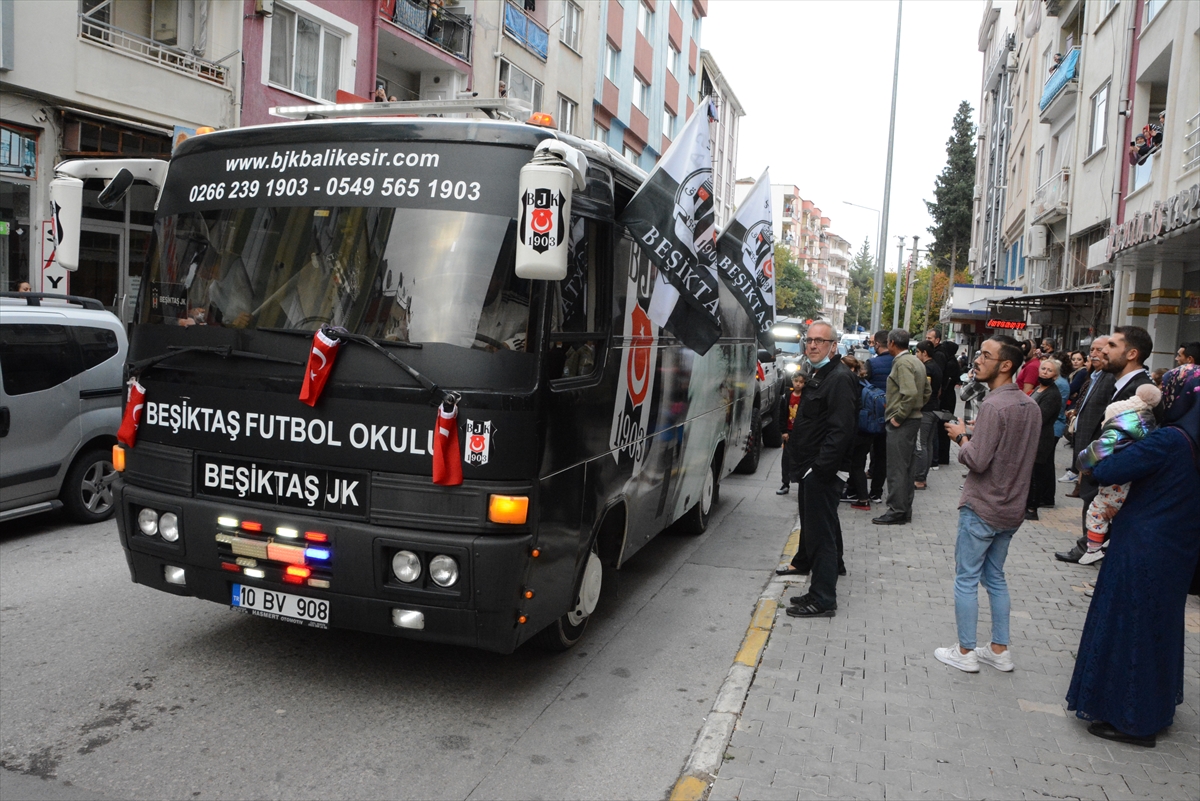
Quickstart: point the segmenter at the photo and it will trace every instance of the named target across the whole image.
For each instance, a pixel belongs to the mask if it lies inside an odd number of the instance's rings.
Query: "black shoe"
[[[1039,520],[1039,516],[1038,512],[1036,508],[1026,510],[1024,518],[1026,520],[1032,520],[1034,521]]]
[[[785,568],[777,568],[775,572],[776,575],[785,576],[806,576],[811,572],[809,568],[801,569],[790,565]]]
[[[796,606],[803,606],[811,603],[814,599],[811,592],[801,595],[789,597],[789,604]]]
[[[783,486],[776,491],[776,495],[780,495],[780,496],[788,494],[790,490],[790,486]]]
[[[844,565],[841,565],[838,570],[838,576],[844,576],[848,575],[848,571]]]
[[[1071,563],[1077,563],[1084,553],[1078,546],[1075,546],[1067,552],[1055,552],[1055,558],[1061,561]]]
[[[1120,731],[1107,722],[1095,721],[1088,726],[1088,733],[1101,738],[1127,744],[1150,748],[1156,747],[1156,735],[1142,736],[1134,736]]]
[[[890,511],[878,517],[872,519],[872,523],[879,525],[889,525],[910,523],[911,517],[901,512]]]
[[[813,600],[803,605],[793,605],[788,607],[785,611],[788,616],[797,617],[826,617],[833,618],[836,614],[836,604],[828,608],[823,607],[819,605]]]
[[[1052,509],[1056,507],[1054,502],[1043,502],[1038,504],[1038,508],[1048,508]]]

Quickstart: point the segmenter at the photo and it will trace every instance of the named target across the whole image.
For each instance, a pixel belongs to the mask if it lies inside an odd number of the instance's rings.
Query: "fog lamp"
[[[170,584],[182,586],[186,585],[185,573],[185,569],[181,567],[171,566],[168,565],[164,567],[164,580]]]

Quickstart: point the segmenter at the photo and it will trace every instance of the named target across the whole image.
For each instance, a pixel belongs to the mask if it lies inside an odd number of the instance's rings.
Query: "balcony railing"
[[[1185,172],[1200,165],[1200,111],[1186,122],[1185,127],[1189,130],[1185,137],[1186,147],[1183,154],[1183,171]]]
[[[471,61],[471,26],[469,21],[444,8],[439,9],[435,15],[432,7],[423,0],[396,0],[395,9],[391,21],[445,51],[465,61]]]
[[[1068,84],[1076,80],[1078,63],[1080,55],[1080,47],[1074,47],[1068,52],[1059,66],[1047,79],[1039,105],[1039,110],[1044,113],[1053,101]]]
[[[145,37],[126,31],[84,14],[79,14],[79,38],[112,48],[141,61],[224,86],[228,84],[228,69],[224,66],[198,57],[190,53],[165,46]]]
[[[1070,170],[1065,167],[1036,189],[1033,201],[1033,221],[1037,223],[1057,220],[1066,216],[1069,203],[1069,186]]]
[[[505,9],[504,29],[506,33],[544,60],[548,54],[548,31],[526,15],[523,10],[511,3],[507,3]]]

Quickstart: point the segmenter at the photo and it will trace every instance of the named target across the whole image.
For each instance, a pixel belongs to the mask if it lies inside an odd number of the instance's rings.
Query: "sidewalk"
[[[1063,497],[1071,485],[1056,484],[1058,508],[1041,510],[1041,521],[1026,521],[1012,541],[1006,571],[1012,597],[1012,648],[1016,671],[1006,674],[983,665],[980,674],[966,674],[937,662],[932,651],[956,640],[953,603],[954,553],[958,498],[963,469],[957,462],[930,473],[929,490],[916,492],[913,525],[875,527],[870,521],[875,514],[840,507],[849,575],[839,580],[837,617],[808,620],[786,617],[786,598],[804,591],[805,582],[776,581],[781,606],[709,799],[906,798],[1037,799],[1200,799],[1200,606],[1189,596],[1185,664],[1185,700],[1177,709],[1174,725],[1152,750],[1125,746],[1088,735],[1085,723],[1066,710],[1064,701],[1089,600],[1083,593],[1100,567],[1059,563],[1052,553],[1067,549],[1078,534],[1082,502]],[[991,622],[985,593],[981,587],[979,643],[988,643]],[[1069,454],[1059,447],[1057,476],[1063,473]],[[794,494],[777,501],[795,505]]]

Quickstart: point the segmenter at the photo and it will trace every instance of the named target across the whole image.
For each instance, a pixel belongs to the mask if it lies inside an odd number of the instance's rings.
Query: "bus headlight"
[[[392,559],[392,570],[397,579],[404,583],[413,583],[420,577],[422,568],[419,557],[411,551],[403,550],[396,553]]]
[[[168,542],[176,542],[179,538],[178,516],[174,513],[169,512],[162,514],[158,521],[158,526],[159,532],[163,539]]]
[[[144,508],[139,511],[137,519],[138,526],[141,532],[147,536],[155,536],[159,530],[159,515],[155,510],[148,508]]]
[[[450,587],[457,581],[459,574],[457,562],[452,557],[445,555],[438,555],[432,559],[429,567],[431,579],[440,587]]]

